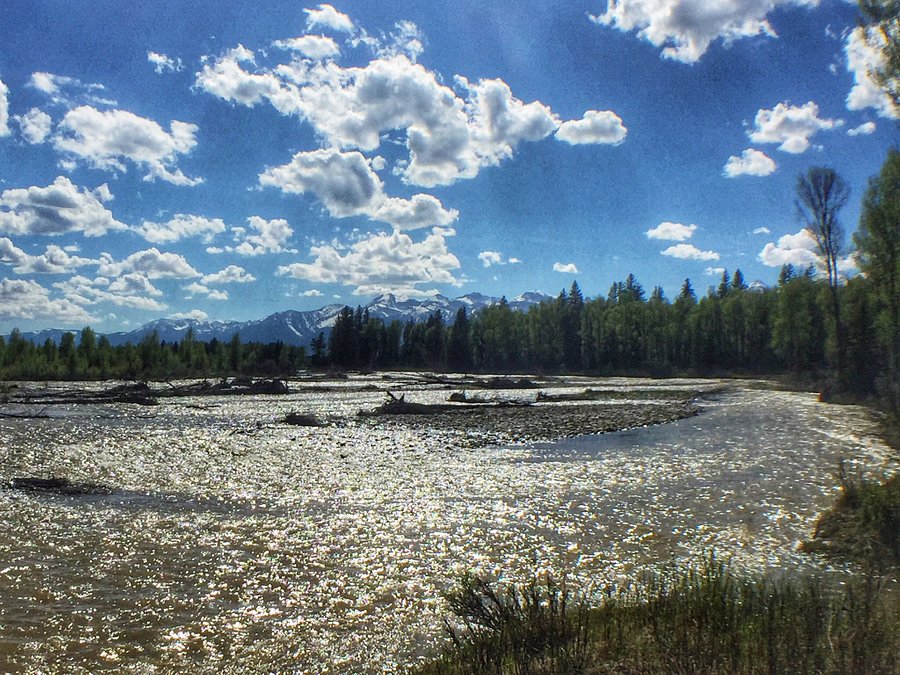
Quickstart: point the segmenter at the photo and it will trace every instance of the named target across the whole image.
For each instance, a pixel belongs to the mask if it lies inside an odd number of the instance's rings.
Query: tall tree
[[[844,247],[844,232],[837,215],[847,202],[850,194],[850,186],[830,167],[813,167],[805,174],[799,174],[796,187],[798,212],[809,233],[815,240],[821,261],[826,269],[836,344],[836,363],[839,383],[843,381],[846,374],[844,370],[845,342],[840,310],[838,263]]]
[[[859,4],[865,23],[863,28],[867,43],[881,53],[883,61],[882,67],[872,74],[879,83],[891,97],[895,106],[900,106],[900,0],[860,0]]]
[[[900,366],[900,154],[895,150],[891,150],[878,176],[872,179],[863,201],[859,227],[854,237],[860,268],[871,282],[879,304],[878,334],[887,358],[887,397],[894,410],[900,405],[900,386],[898,370]]]

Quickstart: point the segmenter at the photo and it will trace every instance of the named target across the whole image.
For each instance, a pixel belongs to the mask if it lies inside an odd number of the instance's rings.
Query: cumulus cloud
[[[56,274],[69,273],[82,266],[97,264],[96,260],[69,255],[67,251],[57,245],[48,245],[43,255],[31,255],[15,246],[10,239],[3,237],[0,240],[0,263],[5,263],[13,266],[13,271],[19,274]]]
[[[399,230],[410,230],[424,227],[450,225],[458,216],[458,211],[444,209],[440,201],[431,195],[417,193],[410,200],[385,196],[383,183],[360,152],[341,152],[332,148],[313,151],[296,153],[289,164],[267,169],[259,178],[261,186],[276,187],[288,194],[311,194],[321,201],[330,214],[337,218],[360,215],[365,215],[374,220],[388,223]]]
[[[325,28],[334,30],[340,32],[352,33],[354,29],[353,21],[348,16],[338,11],[331,4],[321,4],[315,9],[303,9],[307,16],[307,32],[317,28]]]
[[[215,218],[211,219],[201,216],[186,214],[177,214],[166,223],[157,223],[145,220],[136,230],[143,238],[152,243],[166,243],[175,242],[188,237],[201,237],[205,243],[210,243],[215,235],[226,231],[226,225],[221,219]]]
[[[273,43],[275,47],[300,53],[302,55],[311,59],[323,60],[337,57],[340,53],[340,49],[335,41],[331,38],[321,35],[306,35],[285,40],[280,40]]]
[[[582,119],[563,122],[555,133],[557,138],[570,144],[607,144],[618,145],[624,142],[628,130],[623,124],[621,118],[611,111],[588,110],[584,114]]]
[[[299,294],[303,297],[323,297],[323,293],[317,289],[310,289]]]
[[[876,130],[876,125],[873,121],[869,121],[859,125],[859,126],[849,129],[848,128],[847,134],[851,136],[864,135],[868,135],[873,134]]]
[[[257,279],[242,267],[234,265],[230,265],[216,273],[206,275],[201,279],[204,284],[250,283]]]
[[[248,218],[248,223],[253,233],[249,234],[242,228],[232,228],[236,235],[244,240],[231,250],[241,255],[253,256],[271,253],[294,252],[294,250],[286,247],[287,241],[293,234],[293,230],[285,219],[266,220],[258,216],[252,216]]]
[[[197,144],[195,136],[198,129],[196,125],[178,121],[172,121],[168,132],[155,122],[123,110],[100,111],[90,106],[80,106],[66,113],[59,125],[58,132],[53,141],[56,149],[99,169],[121,171],[126,171],[126,160],[147,171],[144,179],[150,181],[158,178],[172,184],[192,186],[202,182],[201,178],[190,178],[175,166],[179,156],[190,153]]]
[[[174,59],[163,54],[151,51],[147,51],[148,62],[154,65],[155,73],[160,74],[167,72],[178,72],[184,70],[183,61],[179,58]]]
[[[796,233],[784,235],[778,239],[777,243],[768,242],[759,254],[758,258],[761,263],[769,267],[780,267],[786,264],[791,264],[797,267],[805,267],[811,264],[819,264],[819,257],[817,253],[817,246],[814,238],[806,229],[802,229]]]
[[[483,251],[478,254],[478,258],[482,263],[485,268],[487,268],[493,265],[498,265],[503,264],[503,257],[501,253],[494,251]]]
[[[768,14],[776,7],[789,5],[816,6],[819,0],[745,0],[738,2],[731,0],[656,0],[652,2],[645,0],[608,0],[606,12],[590,18],[596,23],[628,32],[636,30],[639,37],[662,49],[663,57],[687,63],[693,63],[699,60],[715,40],[722,40],[727,44],[737,39],[762,35],[775,37],[775,32],[767,19]]]
[[[275,107],[285,115],[297,111],[296,103],[290,93],[296,89],[289,85],[283,87],[278,77],[271,73],[253,74],[242,68],[241,63],[253,64],[256,60],[253,52],[240,45],[230,50],[220,57],[206,62],[195,78],[195,87],[229,101],[252,107],[264,100],[270,100]]]
[[[63,293],[65,297],[80,306],[90,306],[106,303],[121,307],[127,307],[140,310],[161,311],[167,306],[155,299],[164,294],[152,284],[147,277],[139,273],[127,273],[112,280],[103,276],[93,279],[80,275],[76,275],[64,281],[53,283],[54,287]]]
[[[167,318],[179,320],[184,319],[200,322],[208,321],[209,317],[207,313],[198,309],[194,309],[190,311],[172,314]]]
[[[126,225],[116,220],[104,204],[114,199],[105,183],[93,190],[80,189],[64,176],[59,176],[50,186],[9,189],[0,194],[0,232],[23,235],[57,235],[74,232],[80,232],[89,237],[101,236],[112,230],[126,229]]]
[[[518,258],[512,257],[506,259],[500,252],[494,251],[484,251],[479,253],[477,257],[482,263],[485,268],[495,265],[518,264],[522,262]]]
[[[654,228],[652,228],[645,233],[649,239],[672,241],[684,241],[692,237],[693,233],[697,230],[697,225],[693,224],[686,225],[672,222],[664,221]]]
[[[720,276],[726,271],[724,267],[708,267],[704,269],[704,274],[708,276]]]
[[[900,114],[900,110],[896,107],[888,94],[881,88],[873,77],[873,73],[883,70],[885,63],[881,52],[877,47],[868,44],[864,27],[858,27],[847,35],[844,48],[847,61],[847,69],[853,76],[854,84],[846,99],[847,108],[853,110],[874,109],[879,116],[896,119]],[[873,30],[870,34],[873,40],[883,41],[883,34]]]
[[[742,152],[741,156],[730,156],[724,168],[724,176],[731,178],[743,175],[758,176],[767,176],[771,174],[776,170],[777,166],[775,162],[763,152],[750,148]]]
[[[662,251],[662,255],[673,257],[680,259],[701,260],[718,260],[720,257],[719,253],[712,251],[707,251],[701,250],[691,244],[686,244],[682,243],[673,245]]]
[[[778,150],[799,155],[808,149],[811,137],[821,130],[830,130],[843,124],[842,120],[818,118],[819,108],[812,100],[801,106],[793,106],[785,102],[777,104],[774,109],[761,109],[757,112],[754,122],[754,127],[747,133],[751,140],[757,143],[778,143]]]
[[[11,133],[8,125],[9,115],[8,88],[0,79],[0,137],[6,136]]]
[[[211,289],[203,283],[194,282],[184,287],[184,289],[188,294],[185,299],[191,299],[198,295],[202,295],[212,300],[229,300],[228,292],[220,289]]]
[[[110,254],[106,253],[101,254],[98,272],[102,277],[116,277],[129,272],[137,272],[144,275],[150,279],[173,278],[192,278],[202,276],[181,255],[168,252],[163,253],[154,247],[130,255],[121,261],[115,261]]]
[[[206,62],[196,78],[195,88],[248,107],[267,99],[283,115],[296,115],[310,124],[326,146],[334,150],[373,152],[386,140],[405,145],[409,157],[396,163],[393,171],[409,184],[426,187],[445,185],[476,176],[483,167],[493,166],[512,156],[519,144],[544,139],[560,128],[560,122],[551,109],[539,101],[525,103],[514,96],[507,84],[498,78],[471,82],[461,75],[453,78],[454,88],[448,87],[440,76],[414,61],[421,45],[415,25],[401,21],[393,38],[401,46],[379,45],[376,58],[364,65],[343,68],[331,60],[337,43],[316,41],[322,36],[306,36],[276,43],[301,55],[272,68],[258,67],[253,53],[242,45]],[[591,110],[580,120],[567,122],[561,137],[569,142],[620,143],[627,131],[613,112]]]
[[[567,263],[555,262],[553,265],[553,271],[561,273],[574,274],[578,274],[579,272],[575,263]]]
[[[33,108],[27,113],[21,116],[16,116],[15,118],[20,128],[22,135],[29,144],[39,144],[44,142],[50,134],[52,129],[52,118],[46,113],[37,108]]]
[[[403,232],[378,233],[354,242],[344,254],[333,245],[312,246],[310,253],[314,258],[313,263],[297,263],[279,267],[276,274],[318,283],[336,283],[355,287],[354,295],[372,295],[389,292],[401,296],[418,296],[430,293],[430,289],[421,289],[421,285],[442,284],[463,285],[452,273],[460,267],[459,261],[447,248],[446,239],[453,231],[435,228],[419,243]]]
[[[70,299],[51,299],[49,290],[32,280],[12,279],[2,278],[0,282],[0,319],[49,320],[63,324],[76,324],[85,325],[97,320],[84,309]]]
[[[76,78],[58,75],[46,72],[34,72],[29,81],[29,85],[33,88],[48,96],[54,104],[69,106],[80,104],[85,104],[105,106],[115,105],[116,101],[99,96],[96,92],[102,92],[106,89],[102,84],[94,83],[84,83]]]

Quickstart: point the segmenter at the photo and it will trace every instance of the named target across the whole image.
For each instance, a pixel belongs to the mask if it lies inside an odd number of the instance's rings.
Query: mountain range
[[[262,319],[247,321],[204,321],[186,318],[179,319],[163,318],[145,324],[131,331],[105,334],[112,345],[136,344],[155,330],[160,341],[171,342],[181,341],[189,329],[193,329],[194,338],[203,341],[219,340],[227,341],[239,333],[241,341],[267,343],[279,341],[289,345],[306,346],[321,333],[329,334],[344,304],[331,304],[315,310],[303,311],[288,310],[270,315]],[[364,306],[370,317],[382,319],[387,323],[395,320],[421,322],[436,312],[440,312],[446,322],[451,322],[460,308],[464,308],[471,315],[500,302],[500,299],[477,293],[471,293],[452,299],[439,295],[423,299],[399,299],[392,294],[380,295]],[[537,292],[526,292],[507,302],[515,311],[523,311],[553,297]],[[73,331],[62,329],[48,329],[34,332],[22,333],[22,337],[40,345],[49,338],[59,344],[63,334]]]

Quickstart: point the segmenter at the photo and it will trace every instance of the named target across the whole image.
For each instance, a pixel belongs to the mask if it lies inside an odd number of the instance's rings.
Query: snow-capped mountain
[[[113,346],[129,343],[136,344],[155,331],[159,340],[169,342],[181,341],[190,328],[193,332],[194,339],[202,341],[228,341],[237,333],[242,341],[267,343],[279,341],[293,345],[306,346],[321,333],[329,334],[343,305],[333,304],[311,311],[283,311],[255,321],[201,321],[194,319],[158,319],[131,331],[112,333],[106,335]],[[460,308],[465,308],[469,315],[476,313],[491,305],[499,303],[500,299],[477,293],[472,293],[453,299],[440,295],[422,299],[400,299],[392,294],[380,295],[364,306],[370,317],[381,319],[388,323],[395,320],[421,322],[436,312],[441,313],[447,323],[451,323]],[[527,311],[528,307],[552,298],[538,292],[529,292],[518,296],[507,304],[516,311]],[[58,344],[66,330],[50,329],[32,333],[23,333],[23,337],[39,344],[49,338]]]

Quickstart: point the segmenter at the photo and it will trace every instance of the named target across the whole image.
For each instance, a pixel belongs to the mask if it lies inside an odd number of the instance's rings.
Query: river
[[[738,383],[700,400],[701,414],[667,425],[540,444],[470,448],[452,431],[372,427],[355,420],[355,412],[381,402],[377,376],[283,396],[172,400],[154,409],[127,405],[51,407],[45,419],[0,419],[0,484],[21,476],[59,476],[113,487],[112,494],[53,497],[0,488],[0,672],[390,672],[428,654],[441,641],[442,594],[467,570],[518,580],[535,570],[566,571],[572,583],[587,592],[626,582],[640,571],[712,551],[750,569],[812,567],[822,563],[796,549],[838,493],[834,471],[839,457],[849,458],[867,472],[891,469],[868,412],[858,407],[821,405],[814,394],[773,391]],[[285,412],[299,409],[335,420],[331,427],[307,428],[275,423]],[[619,389],[680,386],[684,383],[617,379],[589,382]],[[447,392],[422,385],[407,396],[424,402],[443,400]]]

